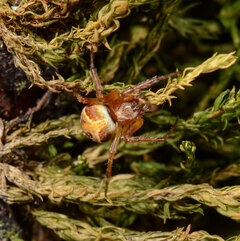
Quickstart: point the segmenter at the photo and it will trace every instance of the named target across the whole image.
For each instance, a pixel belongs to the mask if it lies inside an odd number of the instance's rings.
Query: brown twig
[[[21,116],[16,119],[11,123],[10,124],[7,131],[11,130],[13,127],[19,124],[28,120],[28,118],[36,112],[40,110],[44,104],[46,104],[47,101],[48,103],[51,93],[50,89],[49,91],[48,89],[43,96],[42,96],[40,100],[38,100],[36,106],[33,107],[28,109],[28,110],[25,114]]]

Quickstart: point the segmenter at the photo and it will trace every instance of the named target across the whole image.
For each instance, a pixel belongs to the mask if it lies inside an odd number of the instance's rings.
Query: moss
[[[10,88],[6,89],[6,82],[14,83],[15,74],[7,76],[11,64],[3,60],[6,71],[2,76],[4,85],[0,85],[0,94],[8,99],[12,110],[19,109],[12,90],[19,95],[24,110],[30,108],[28,113],[18,114],[15,119],[7,120],[4,116],[13,116],[0,111],[0,142],[1,174],[0,197],[7,204],[15,204],[14,213],[17,217],[23,239],[31,240],[33,235],[24,235],[26,229],[32,229],[36,220],[42,225],[54,231],[61,239],[69,240],[239,240],[240,203],[239,198],[240,154],[239,150],[240,136],[239,126],[240,104],[238,55],[239,51],[238,10],[240,1],[196,1],[197,4],[178,0],[119,0],[103,1],[55,0],[47,1],[33,0],[23,1],[0,1],[0,35],[5,46],[12,55],[16,66],[25,72],[28,82],[23,78]],[[111,142],[95,144],[83,135],[79,121],[79,116],[82,106],[73,98],[72,91],[77,90],[84,95],[94,95],[95,89],[89,70],[89,48],[94,48],[96,64],[105,94],[117,89],[123,90],[153,76],[178,71],[178,76],[157,84],[150,89],[142,91],[146,101],[152,105],[153,112],[146,113],[144,127],[136,134],[146,136],[163,136],[179,115],[177,127],[165,143],[130,143],[120,142],[117,153],[107,199],[104,195],[105,171]],[[32,97],[31,102],[36,102],[36,107],[29,106],[28,91],[24,86],[49,90],[55,93],[43,104],[39,105],[38,96]],[[7,239],[18,240],[14,231]],[[45,229],[39,228],[39,233],[46,233]],[[26,224],[21,221],[25,219],[31,220]],[[9,109],[2,102],[3,110]]]

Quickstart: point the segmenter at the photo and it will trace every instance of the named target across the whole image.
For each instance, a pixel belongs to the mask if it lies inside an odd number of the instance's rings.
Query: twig
[[[13,128],[15,126],[19,124],[28,120],[28,118],[36,112],[40,110],[42,106],[48,102],[50,97],[51,92],[49,89],[42,97],[39,101],[38,99],[36,106],[28,109],[28,111],[23,115],[14,120],[13,122],[9,124],[9,126],[7,130],[7,132]]]
[[[35,107],[29,108],[27,112],[22,116],[18,119],[15,125],[19,124],[20,123],[25,122],[29,117],[31,115],[40,110],[43,105],[47,102],[48,102],[50,97],[51,91],[49,90],[47,90],[45,94],[44,94],[40,100],[38,100],[37,105]]]

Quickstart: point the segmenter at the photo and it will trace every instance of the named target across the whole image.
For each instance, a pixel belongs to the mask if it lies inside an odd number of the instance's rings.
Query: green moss
[[[239,67],[237,60],[239,53],[239,1],[196,1],[196,5],[190,2],[177,0],[139,0],[83,1],[75,0],[65,1],[59,0],[43,1],[37,0],[23,1],[19,4],[4,0],[0,4],[0,35],[9,52],[14,56],[15,65],[24,71],[29,81],[28,85],[50,90],[56,93],[48,103],[26,123],[19,124],[20,117],[9,121],[0,119],[0,140],[1,175],[0,196],[7,204],[15,204],[24,213],[13,213],[21,219],[30,217],[52,230],[61,238],[67,240],[239,240],[240,203],[239,199],[240,157],[239,146],[240,142],[239,119],[240,114]],[[89,72],[89,50],[94,47],[96,64],[105,94],[117,89],[122,90],[156,75],[169,73],[178,70],[178,76],[157,84],[150,89],[142,91],[145,98],[141,100],[152,104],[154,112],[146,113],[144,126],[136,135],[151,136],[164,136],[179,115],[179,120],[175,130],[165,143],[130,143],[120,142],[116,156],[112,178],[109,186],[108,199],[104,197],[105,171],[111,142],[96,144],[83,135],[79,120],[81,105],[77,103],[72,95],[73,90],[94,96],[95,88]],[[8,240],[18,240],[14,233],[9,236]]]

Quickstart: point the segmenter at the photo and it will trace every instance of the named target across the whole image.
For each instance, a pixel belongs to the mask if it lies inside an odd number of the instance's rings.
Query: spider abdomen
[[[95,105],[85,106],[82,111],[80,119],[81,125],[83,132],[93,140],[97,142],[104,142],[110,140],[113,136],[115,132],[116,127],[114,122],[111,117],[108,111],[108,109],[105,105],[97,104]]]

